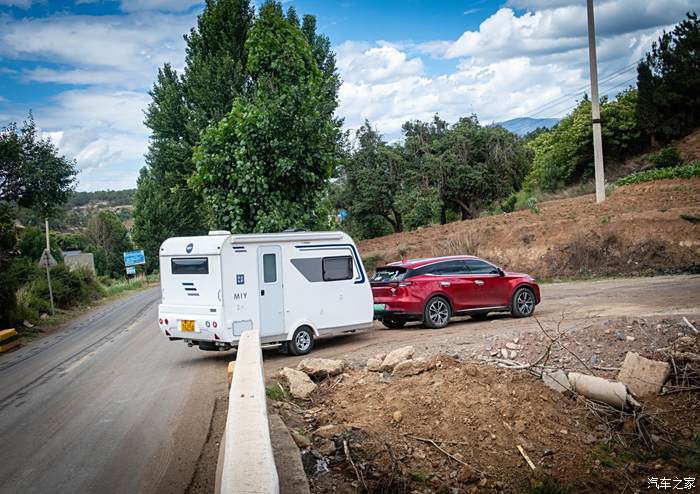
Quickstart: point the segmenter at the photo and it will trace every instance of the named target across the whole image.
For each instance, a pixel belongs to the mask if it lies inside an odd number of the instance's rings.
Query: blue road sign
[[[129,251],[123,253],[124,262],[125,266],[133,266],[141,264],[145,264],[145,255],[143,250],[136,251]]]

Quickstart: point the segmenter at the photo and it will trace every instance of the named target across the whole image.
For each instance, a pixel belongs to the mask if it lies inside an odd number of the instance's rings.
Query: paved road
[[[221,369],[231,355],[200,352],[161,337],[154,322],[160,290],[155,288],[126,297],[83,316],[67,327],[24,348],[0,357],[0,493],[56,493],[99,492],[103,493],[182,492],[186,489],[209,429],[215,395],[225,389],[225,373]]]
[[[65,328],[12,353],[0,356],[0,493],[72,493],[79,492],[124,493],[155,492],[180,493],[187,489],[210,428],[215,398],[225,393],[225,366],[234,356],[233,352],[220,353],[202,352],[163,338],[155,324],[159,288],[131,295],[87,314]],[[564,309],[572,322],[601,317],[700,314],[700,276],[680,276],[544,285],[544,301],[536,310],[542,321],[557,321]],[[504,317],[485,322],[464,321],[435,332],[412,326],[402,330],[378,331],[321,340],[313,356],[345,357],[356,361],[407,343],[433,349],[442,347],[467,352],[487,335],[514,333],[525,329],[535,322]],[[268,376],[282,365],[295,366],[299,358],[265,351],[265,366]]]

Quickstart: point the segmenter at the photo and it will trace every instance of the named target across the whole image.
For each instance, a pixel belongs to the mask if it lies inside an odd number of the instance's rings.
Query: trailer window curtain
[[[205,258],[173,258],[171,261],[171,271],[173,275],[179,274],[186,275],[201,274],[205,275],[209,273],[208,264],[208,258],[204,257]]]
[[[348,280],[353,278],[353,260],[352,256],[339,256],[337,257],[325,257],[322,262],[323,272],[323,281],[333,281]]]

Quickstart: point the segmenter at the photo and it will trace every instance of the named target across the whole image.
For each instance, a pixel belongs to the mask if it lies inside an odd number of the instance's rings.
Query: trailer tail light
[[[212,322],[213,329],[214,328],[216,329],[218,325],[216,321]]]
[[[163,324],[163,320],[161,317],[159,320],[159,324],[162,325]]]

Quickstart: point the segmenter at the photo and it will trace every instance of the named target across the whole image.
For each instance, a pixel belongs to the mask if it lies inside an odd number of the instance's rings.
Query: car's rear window
[[[373,282],[395,282],[403,280],[406,277],[407,269],[403,267],[396,267],[390,266],[388,267],[382,267],[378,268],[376,272],[370,281]]]

